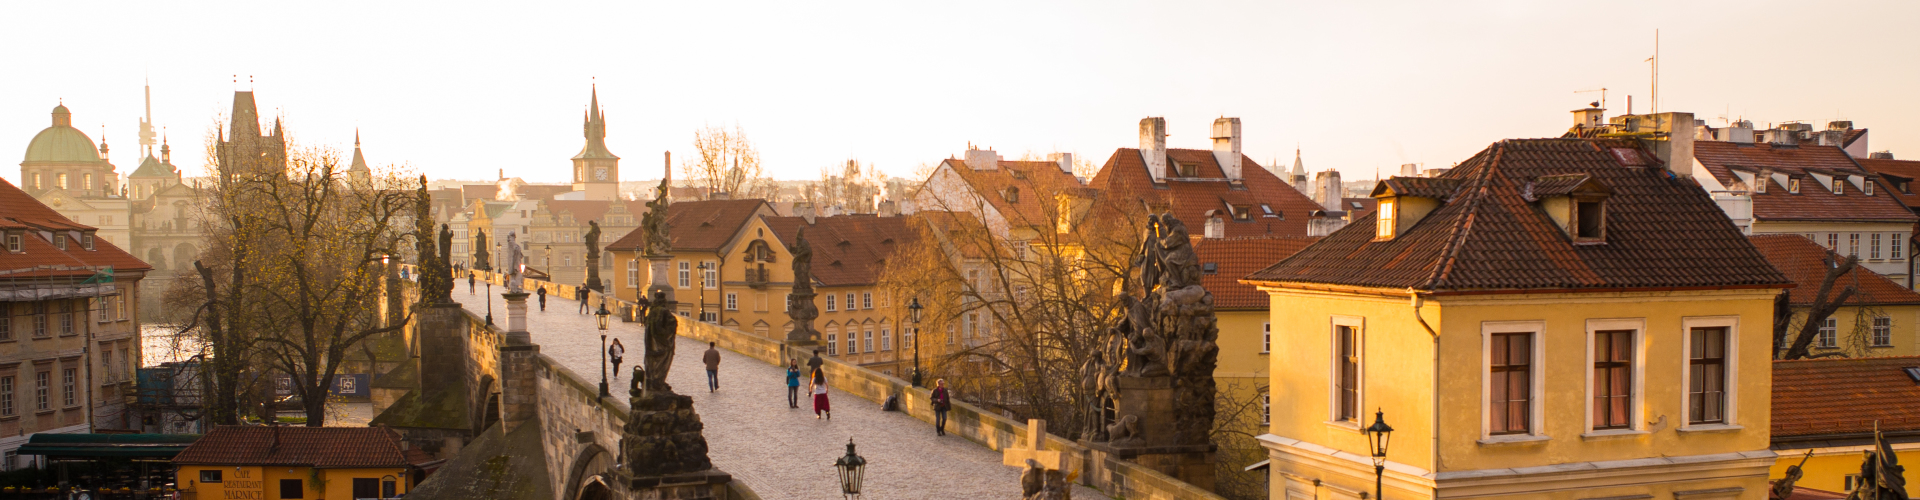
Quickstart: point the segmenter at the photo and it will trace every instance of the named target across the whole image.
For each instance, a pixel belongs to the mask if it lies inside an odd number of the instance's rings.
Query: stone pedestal
[[[1216,447],[1211,445],[1116,447],[1108,443],[1081,441],[1082,445],[1089,448],[1088,473],[1092,477],[1105,479],[1111,485],[1127,485],[1125,477],[1117,477],[1116,472],[1107,465],[1110,461],[1130,461],[1208,491],[1213,491],[1215,486],[1214,463],[1216,459]]]
[[[730,474],[714,470],[700,472],[658,476],[633,477],[629,479],[630,493],[627,498],[631,500],[727,500],[731,498],[726,485],[732,480]]]
[[[501,294],[506,301],[507,315],[507,331],[505,338],[508,345],[531,345],[530,335],[526,326],[527,308],[526,299],[530,294],[522,292],[510,292]]]
[[[670,281],[672,271],[671,266],[671,255],[651,255],[646,257],[649,261],[650,277],[649,281],[650,285],[646,290],[646,300],[652,300],[662,292],[667,301],[675,301],[673,288]]]
[[[1115,378],[1115,421],[1121,421],[1134,416],[1133,434],[1129,436],[1104,442],[1082,442],[1094,452],[1092,464],[1102,464],[1107,459],[1131,461],[1210,491],[1214,488],[1214,466],[1216,446],[1209,444],[1180,445],[1176,435],[1176,413],[1175,390],[1172,376],[1144,377],[1123,376]],[[1099,469],[1095,474],[1110,473]]]
[[[1123,419],[1131,414],[1137,418],[1139,432],[1132,438],[1136,443],[1116,440],[1116,446],[1143,446],[1151,444],[1165,444],[1173,442],[1174,432],[1174,391],[1171,377],[1140,377],[1122,376],[1115,379],[1118,395],[1115,399],[1115,419]]]
[[[630,406],[630,417],[623,430],[627,469],[637,490],[642,481],[659,482],[658,478],[711,471],[712,467],[705,438],[701,433],[704,427],[693,407],[692,397],[668,393],[641,393],[632,395]]]

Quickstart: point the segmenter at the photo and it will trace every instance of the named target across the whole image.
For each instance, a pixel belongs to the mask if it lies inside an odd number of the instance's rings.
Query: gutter
[[[1432,357],[1431,393],[1433,398],[1429,431],[1432,437],[1430,470],[1441,470],[1440,456],[1439,429],[1441,407],[1440,400],[1440,353],[1439,334],[1424,318],[1420,311],[1425,299],[1418,290],[1409,288],[1406,292],[1410,299],[1413,314],[1421,326],[1429,334],[1432,341]]]

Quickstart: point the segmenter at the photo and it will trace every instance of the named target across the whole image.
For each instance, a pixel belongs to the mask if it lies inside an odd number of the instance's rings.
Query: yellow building
[[[772,209],[761,199],[676,202],[669,206],[665,221],[668,226],[672,257],[668,264],[667,281],[672,287],[682,316],[724,325],[726,308],[723,299],[730,290],[737,296],[745,286],[729,287],[721,276],[739,276],[743,285],[745,265],[736,257],[752,237],[747,237],[748,224],[759,217],[775,215]],[[612,253],[615,272],[601,275],[603,280],[611,279],[608,290],[621,300],[636,301],[639,291],[651,282],[649,262],[640,250],[645,238],[644,228],[636,228],[607,245],[605,251]]]
[[[405,495],[418,480],[394,432],[384,428],[358,427],[220,426],[177,455],[172,463],[178,467],[176,482],[182,500],[267,499],[328,499],[391,498]]]
[[[1772,445],[1779,457],[1769,473],[1769,479],[1782,479],[1790,466],[1799,465],[1803,471],[1796,487],[1839,493],[1850,492],[1858,483],[1864,452],[1872,449],[1876,425],[1888,439],[1900,462],[1911,470],[1920,460],[1920,381],[1920,356],[1897,356],[1891,357],[1814,359],[1773,362]],[[1908,497],[1920,494],[1920,485],[1914,472],[1906,473]]]
[[[1373,494],[1375,469],[1366,429],[1380,413],[1394,429],[1384,463],[1385,498],[1766,498],[1766,471],[1775,461],[1768,440],[1770,334],[1773,297],[1788,283],[1698,188],[1672,179],[1665,167],[1672,145],[1624,140],[1542,139],[1500,141],[1438,178],[1389,178],[1374,189],[1379,210],[1246,280],[1270,294],[1274,337],[1271,358],[1273,421],[1261,442],[1269,450],[1272,499],[1351,499]]]
[[[1862,265],[1837,279],[1830,293],[1838,294],[1848,286],[1855,290],[1843,305],[1823,321],[1810,347],[1810,352],[1815,355],[1841,354],[1850,357],[1920,355],[1920,294]],[[1798,234],[1762,234],[1750,238],[1772,264],[1797,285],[1789,291],[1789,303],[1794,312],[1786,335],[1797,335],[1802,329],[1831,261],[1844,260],[1834,252]]]

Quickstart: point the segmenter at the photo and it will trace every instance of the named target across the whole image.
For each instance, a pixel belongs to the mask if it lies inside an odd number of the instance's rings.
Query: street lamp
[[[705,322],[704,298],[707,288],[707,284],[705,278],[705,272],[709,268],[708,263],[702,262],[695,267],[699,270],[699,277],[700,289],[698,301],[698,313],[696,317],[696,321]]]
[[[544,246],[543,259],[543,267],[549,274],[552,272],[551,261],[551,245],[549,244]],[[553,280],[550,276],[548,279]]]
[[[1375,466],[1376,478],[1376,484],[1375,499],[1381,498],[1382,490],[1382,479],[1387,453],[1390,436],[1394,429],[1384,422],[1383,411],[1376,409],[1376,421],[1364,430],[1368,438],[1372,460]]]
[[[861,486],[866,460],[855,453],[855,445],[850,437],[847,447],[847,454],[837,459],[834,465],[839,472],[841,487],[844,496],[848,499],[858,499],[861,495]]]
[[[606,306],[605,297],[595,313],[600,334],[600,352],[602,360],[602,369],[599,393],[601,398],[606,398],[610,396],[607,378],[607,332],[609,323],[610,313]]]
[[[494,325],[491,304],[492,304],[491,297],[491,277],[486,281],[488,290],[485,297],[488,309],[486,319],[485,317],[486,325],[490,326]],[[496,240],[494,250],[494,256],[498,257],[501,243]]]
[[[919,342],[918,334],[920,330],[919,326],[923,306],[918,302],[917,297],[913,297],[908,306],[913,327],[914,367],[914,371],[912,377],[912,384],[916,387],[923,387],[922,375],[920,363]]]

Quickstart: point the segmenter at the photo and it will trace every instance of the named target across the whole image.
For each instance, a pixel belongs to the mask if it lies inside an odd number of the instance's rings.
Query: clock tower
[[[610,152],[605,145],[606,127],[604,114],[597,100],[597,85],[593,92],[584,122],[584,132],[586,143],[582,150],[573,158],[573,187],[575,191],[583,191],[586,200],[616,200],[618,196],[619,175],[618,166],[619,158]]]

